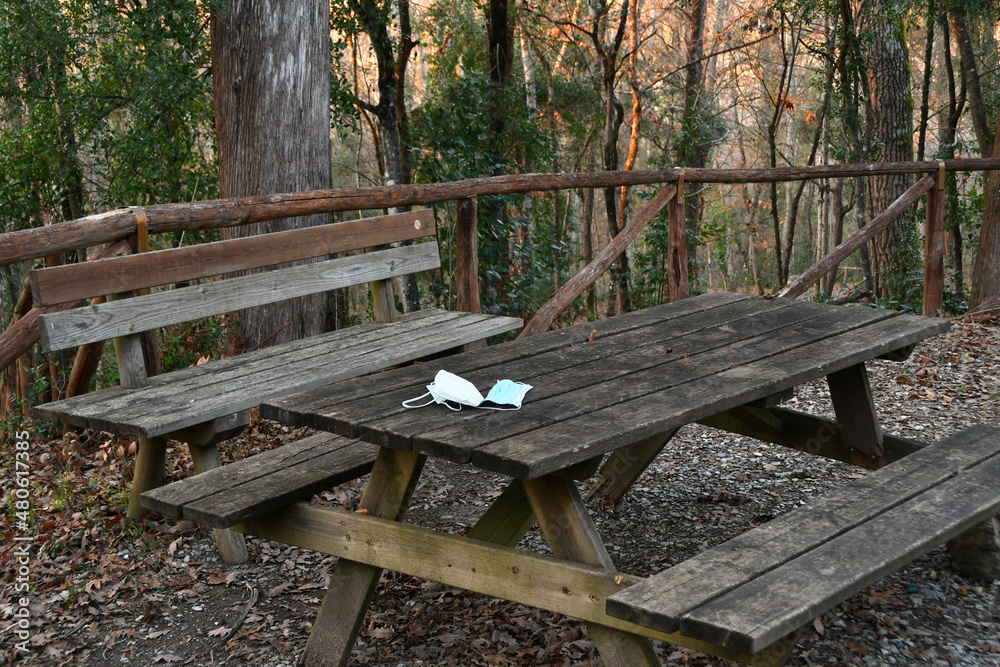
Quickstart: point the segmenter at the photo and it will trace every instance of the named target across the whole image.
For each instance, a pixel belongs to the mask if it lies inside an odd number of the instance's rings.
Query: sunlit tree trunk
[[[692,0],[688,22],[687,63],[685,69],[684,100],[681,139],[678,158],[681,167],[704,168],[707,162],[708,147],[703,135],[705,99],[704,33],[709,0]],[[691,286],[697,286],[698,275],[697,243],[701,201],[694,185],[687,185],[685,196],[685,219],[687,227],[688,245],[687,252]]]
[[[329,3],[312,0],[292,4],[273,0],[229,0],[214,13],[211,20],[212,66],[220,189],[222,198],[330,188],[331,182],[329,102],[330,98]],[[322,294],[241,312],[240,329],[247,348],[270,342],[280,342],[322,332],[327,322],[328,295]],[[244,236],[330,222],[329,214],[257,223],[223,230],[224,237]]]

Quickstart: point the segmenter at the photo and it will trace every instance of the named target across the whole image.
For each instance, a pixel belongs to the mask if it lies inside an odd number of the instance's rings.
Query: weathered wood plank
[[[348,439],[347,443],[298,464],[272,470],[271,474],[221,490],[209,496],[187,503],[183,509],[185,518],[216,528],[227,528],[250,518],[301,500],[306,500],[321,491],[358,478],[370,472],[377,454],[377,448],[369,443]]]
[[[467,538],[510,547],[515,547],[534,524],[536,519],[522,484],[519,480],[512,480],[508,486],[490,506],[466,535]]]
[[[33,270],[29,275],[35,305],[46,305],[170,284],[328,255],[427,236],[435,235],[433,211],[427,209],[399,214],[381,216],[243,238],[232,239],[128,256]]]
[[[537,383],[537,395],[529,394],[520,412],[489,414],[475,418],[476,429],[469,428],[471,421],[447,420],[445,427],[414,434],[413,446],[432,455],[467,461],[485,451],[486,455],[476,465],[504,465],[503,458],[510,458],[515,465],[503,472],[520,478],[525,469],[518,467],[521,455],[536,450],[547,453],[554,470],[579,462],[574,453],[581,441],[553,440],[548,435],[588,418],[587,436],[582,442],[607,436],[611,450],[630,443],[615,439],[630,431],[587,417],[613,410],[620,412],[638,400],[658,401],[661,396],[675,403],[720,375],[733,374],[733,366],[755,363],[794,348],[819,341],[887,315],[877,311],[854,309],[853,314],[810,304],[809,308],[784,309],[762,314],[756,318],[695,334],[681,346],[675,341],[650,343],[632,353],[636,358],[615,357],[615,363],[575,368]],[[712,415],[714,402],[727,399],[728,393],[760,384],[763,379],[749,374],[736,382],[731,379],[705,395],[693,407]],[[378,421],[361,426],[362,437],[370,439],[366,429],[393,427]],[[677,422],[643,437],[651,437],[687,422]],[[657,415],[662,419],[671,413],[660,410]],[[661,345],[671,348],[669,353],[659,349]],[[567,392],[567,387],[582,387]],[[571,458],[559,460],[564,453]]]
[[[587,493],[587,501],[597,499],[611,505],[616,504],[636,480],[640,476],[679,429],[670,429],[665,433],[613,451],[601,468],[598,479]]]
[[[744,415],[731,411],[697,420],[700,424],[784,446],[811,454],[860,465],[872,469],[877,469],[922,449],[926,444],[883,433],[884,454],[880,459],[861,458],[844,444],[840,435],[841,428],[836,421],[782,408],[771,408],[766,411],[782,425],[781,430],[759,428],[744,421]]]
[[[527,496],[554,555],[563,559],[614,570],[614,565],[573,481],[553,476],[547,476],[523,483]],[[648,639],[640,636],[596,623],[588,623],[588,629],[606,665],[628,667],[645,665],[659,667],[659,662]]]
[[[40,336],[46,350],[57,350],[238,310],[316,293],[436,268],[440,263],[436,243],[423,243],[356,256],[346,257],[239,277],[40,316]]]
[[[828,385],[837,421],[842,427],[840,435],[845,444],[871,459],[880,459],[884,456],[883,437],[872,395],[866,367],[861,363],[827,375]]]
[[[360,334],[348,329],[277,347],[219,361],[159,377],[140,393],[106,392],[36,407],[34,413],[38,416],[86,427],[142,435],[167,433],[220,416],[258,405],[263,399],[301,388],[320,386],[422,357],[468,341],[511,330],[520,324],[520,320],[459,313],[442,313],[433,317],[407,318],[398,323],[381,328],[382,335],[372,336],[378,327],[367,327]]]
[[[609,318],[587,324],[585,334],[579,329],[562,329],[472,352],[445,361],[440,360],[416,367],[394,370],[391,377],[376,375],[356,379],[333,388],[327,388],[312,392],[301,392],[283,399],[262,405],[262,416],[304,426],[305,413],[321,413],[333,406],[337,408],[355,403],[362,406],[371,404],[370,397],[385,397],[390,392],[408,393],[418,389],[420,394],[436,372],[447,365],[447,370],[465,376],[477,370],[522,361],[529,367],[532,359],[542,354],[564,351],[585,352],[585,343],[591,333],[604,344],[606,338],[638,330],[657,322],[692,316],[716,308],[743,301],[751,301],[753,297],[725,292],[713,292],[692,300],[671,304],[666,304],[630,314],[628,318]],[[371,418],[359,413],[357,420],[367,420]],[[324,430],[333,430],[334,426],[329,423]],[[401,401],[412,396],[402,396]],[[522,377],[515,373],[512,377]]]
[[[605,611],[605,600],[610,596],[642,580],[631,575],[409,525],[327,507],[298,503],[268,515],[255,518],[237,526],[240,531],[267,539],[415,576],[421,578],[555,612],[749,664],[754,660],[750,657],[675,634],[668,634],[609,616]]]
[[[324,433],[319,433],[256,455],[229,466],[224,466],[142,494],[142,503],[144,507],[169,516],[181,517],[186,506],[229,489],[238,488],[267,477],[277,470],[306,464],[315,458],[353,446],[354,441]]]
[[[682,634],[720,643],[736,650],[755,652],[788,632],[804,625],[817,615],[1000,510],[1000,491],[995,483],[1000,476],[1000,456],[993,457],[927,490],[906,502],[881,513],[846,533],[839,535],[826,543],[685,615],[680,625]],[[1000,444],[1000,432],[993,431],[994,444]]]
[[[309,637],[301,663],[307,667],[324,667],[328,665],[344,665],[347,661],[382,573],[382,568],[351,560],[348,555],[339,559],[332,574],[330,583]],[[370,516],[402,521],[426,458],[414,453],[381,449],[371,475],[359,502],[359,509],[367,511]]]
[[[996,429],[978,426],[942,441],[826,494],[804,506],[645,580],[642,584],[609,600],[608,612],[617,617],[648,625],[665,632],[677,632],[683,615],[739,587],[893,507],[956,475],[956,471],[968,469],[996,454]]]
[[[530,437],[507,438],[473,450],[472,462],[482,467],[521,478],[541,475],[704,417],[733,408],[823,375],[854,365],[883,352],[946,330],[949,325],[939,320],[899,314],[838,335],[723,371],[687,384],[683,391],[671,390],[645,394],[635,399],[581,415],[534,431]]]
[[[368,407],[357,432],[365,439],[392,448],[409,448],[419,441],[420,450],[464,464],[474,448],[587,412],[663,387],[662,382],[677,382],[706,372],[691,359],[703,360],[702,354],[718,350],[717,361],[723,369],[732,362],[725,348],[737,341],[749,346],[753,335],[770,335],[798,321],[831,316],[829,310],[811,303],[807,308],[781,309],[782,301],[762,306],[758,313],[753,303],[709,310],[708,316],[673,320],[608,339],[601,343],[532,357],[530,365],[499,366],[465,376],[474,382],[493,382],[500,376],[525,380],[534,386],[520,411],[499,413],[479,410],[456,416],[434,406],[400,415],[395,407],[380,417],[383,402]],[[352,405],[332,408],[333,426]],[[671,374],[680,363],[682,377]]]
[[[214,540],[219,551],[226,563],[233,565],[246,563],[249,559],[244,536],[237,532],[216,527],[213,530]],[[207,445],[188,444],[195,470],[196,476],[221,468],[221,456],[215,444]]]
[[[352,366],[341,365],[341,360],[333,355],[290,364],[280,373],[273,370],[246,376],[239,381],[216,386],[220,390],[210,396],[199,392],[201,399],[200,412],[196,415],[185,415],[182,421],[173,406],[162,405],[137,417],[134,423],[123,423],[124,427],[138,431],[153,432],[173,430],[186,422],[257,406],[264,400],[302,389],[326,385],[345,379],[375,372],[394,365],[411,361],[475,340],[479,340],[517,328],[522,321],[509,318],[469,315],[469,319],[449,327],[431,331],[419,339],[404,341],[390,348],[383,346],[379,354],[357,355]],[[486,319],[473,321],[474,316]]]

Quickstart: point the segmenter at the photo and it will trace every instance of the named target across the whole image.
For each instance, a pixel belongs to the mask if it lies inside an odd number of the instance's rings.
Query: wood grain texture
[[[900,315],[864,325],[836,336],[816,341],[707,376],[685,386],[683,391],[670,389],[653,392],[535,430],[529,438],[520,436],[504,439],[473,450],[472,461],[482,467],[522,478],[529,478],[578,462],[709,415],[724,411],[855,364],[883,352],[947,329],[948,324],[934,319]],[[622,391],[643,392],[643,388],[629,385]]]
[[[347,661],[382,573],[383,568],[352,560],[349,555],[338,560],[302,657],[302,664],[308,667],[337,664],[344,665]],[[367,511],[369,515],[398,522],[402,521],[426,458],[411,452],[397,452],[381,449],[359,503],[359,509]]]
[[[995,455],[986,461],[961,472],[902,504],[886,509],[875,517],[742,586],[686,614],[681,621],[680,633],[723,644],[736,650],[755,652],[902,566],[994,514],[1000,509],[1000,493],[995,482],[1000,476],[1000,456]],[[994,431],[993,444],[1000,449],[1000,432]]]
[[[576,328],[562,329],[441,360],[434,360],[420,366],[393,370],[391,377],[380,374],[361,378],[329,388],[301,393],[264,404],[261,411],[264,416],[302,426],[314,419],[323,421],[322,429],[338,432],[336,422],[325,417],[333,410],[344,409],[344,422],[352,423],[373,418],[365,411],[376,402],[368,399],[377,397],[382,410],[391,410],[392,415],[398,412],[395,405],[388,407],[391,401],[380,399],[395,391],[393,399],[401,395],[400,401],[421,394],[436,372],[444,368],[464,376],[478,370],[500,365],[522,363],[524,369],[529,369],[538,355],[549,353],[572,356],[588,350],[584,344],[592,333],[595,339],[603,342],[608,338],[635,331],[656,322],[672,320],[747,300],[752,297],[723,292],[708,293],[696,300],[655,307],[632,313],[626,318],[611,318],[588,323],[584,330]],[[511,371],[511,377],[519,377],[519,367],[504,367]]]
[[[788,350],[829,338],[833,333],[860,326],[882,315],[860,311],[852,318],[811,304],[808,308],[777,309],[674,338],[662,338],[654,331],[641,348],[557,372],[536,381],[538,393],[529,395],[521,411],[470,417],[468,423],[450,420],[445,427],[429,428],[414,437],[414,446],[433,455],[479,459],[478,465],[503,465],[506,458],[513,465],[503,472],[520,478],[528,472],[521,464],[548,451],[547,473],[592,457],[577,458],[583,451],[578,446],[605,437],[613,450],[632,443],[617,439],[630,434],[630,429],[620,427],[631,422],[627,417],[610,425],[596,416],[612,410],[623,415],[638,401],[651,406],[666,398],[668,410],[657,410],[661,419],[674,413],[668,408],[681,403],[713,415],[719,401],[725,401],[731,392],[747,390],[767,382],[767,377],[750,373],[739,380],[716,381],[717,376],[734,376],[735,367],[759,362]],[[560,434],[585,421],[588,425],[583,440],[563,439]],[[652,437],[687,422],[677,422],[637,439]],[[383,427],[381,422],[369,425]]]
[[[143,207],[148,220],[149,234],[177,231],[230,227],[299,215],[432,204],[471,197],[584,188],[614,187],[674,182],[677,178],[677,168],[659,171],[624,171],[560,174],[520,174],[429,184],[379,186],[264,195],[185,203],[162,204]],[[135,232],[136,216],[132,209],[122,208],[47,227],[0,234],[0,265],[41,257],[51,254],[115,241]],[[694,183],[757,183],[892,174],[938,173],[939,165],[935,160],[922,162],[841,164],[820,166],[742,169],[684,169],[686,182]],[[946,172],[1000,169],[1000,158],[959,158],[945,161]]]
[[[433,210],[421,210],[401,214],[382,216],[243,238],[232,239],[121,257],[33,270],[29,275],[35,305],[48,305],[192,280],[365,248],[435,235]]]
[[[630,575],[418,527],[327,507],[297,503],[277,512],[253,519],[236,527],[240,531],[267,539],[391,570],[574,617],[741,662],[757,664],[752,657],[675,634],[668,634],[609,616],[604,609],[606,598],[642,580]]]
[[[842,441],[850,448],[874,460],[880,459],[884,456],[883,437],[871,392],[867,371],[863,363],[828,374],[827,381],[837,421],[841,427],[840,434]]]
[[[39,317],[41,339],[46,350],[57,350],[247,308],[435,268],[439,265],[437,243],[423,243],[373,253],[330,260],[214,282],[46,315]]]
[[[559,558],[612,570],[616,569],[573,481],[552,475],[524,482],[525,492],[554,555]],[[597,623],[588,623],[588,629],[606,665],[624,667],[643,666],[656,667],[660,664],[647,638]]]
[[[666,632],[677,631],[688,613],[741,587],[843,534],[951,479],[965,476],[957,473],[994,458],[1000,443],[996,429],[978,426],[946,439],[838,489],[828,492],[813,502],[648,579],[641,584],[609,600],[608,611],[614,616],[651,626]],[[872,559],[851,556],[837,566],[847,567],[847,562],[864,563]],[[906,520],[903,525],[918,525]]]
[[[369,473],[378,449],[368,444],[322,433],[234,463],[224,467],[220,467],[142,494],[142,506],[170,516],[184,517],[215,528],[227,528],[247,519],[310,497],[319,491]]]
[[[35,407],[33,414],[39,417],[85,427],[137,435],[164,434],[259,405],[261,401],[295,391],[329,384],[443,351],[465,343],[508,331],[520,325],[520,320],[483,315],[421,311],[388,325],[362,325],[151,378],[149,386],[138,392],[128,392],[118,388]]]
[[[550,409],[555,403],[569,415],[596,409],[617,398],[618,384],[605,387],[605,383],[645,371],[650,375],[658,375],[657,368],[705,349],[714,349],[753,333],[776,330],[791,321],[779,313],[788,303],[772,302],[765,304],[738,302],[656,323],[654,327],[633,329],[599,339],[595,342],[548,351],[510,363],[462,373],[471,382],[487,387],[502,377],[524,381],[534,385],[522,409],[516,412],[467,411],[458,418],[446,415],[435,408],[408,412],[392,399],[404,400],[420,393],[403,396],[404,390],[384,394],[385,400],[359,402],[336,401],[324,415],[331,415],[332,426],[355,410],[354,421],[363,437],[387,446],[407,448],[418,438],[428,454],[467,462],[470,449],[505,436],[523,433],[556,419]],[[819,311],[808,308],[799,311],[800,318],[817,315]],[[576,400],[589,389],[600,395]],[[317,426],[326,423],[317,418]]]

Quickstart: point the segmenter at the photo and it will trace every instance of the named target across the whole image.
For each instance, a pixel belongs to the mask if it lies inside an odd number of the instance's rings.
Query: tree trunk
[[[964,81],[968,90],[969,109],[975,134],[979,145],[981,155],[985,157],[993,154],[993,142],[990,136],[990,129],[986,119],[985,106],[980,85],[980,77],[972,44],[966,20],[965,10],[959,7],[949,9],[949,14],[960,55],[961,67]]]
[[[331,183],[329,104],[330,95],[329,4],[315,0],[295,5],[271,1],[230,0],[211,19],[212,63],[220,187],[221,197],[245,196],[329,188]],[[266,341],[276,343],[322,332],[327,321],[328,295],[321,294],[240,312],[240,329],[245,347],[252,348]],[[331,222],[331,215],[325,214],[253,224],[222,230],[226,239]]]
[[[970,308],[974,308],[983,302],[1000,292],[1000,171],[989,171],[985,193],[985,209],[971,281]],[[994,141],[993,157],[1000,157],[1000,141]],[[998,118],[997,133],[1000,136],[1000,118]]]
[[[504,97],[512,75],[513,59],[513,23],[510,19],[508,0],[490,0],[488,8],[487,29],[490,88],[488,138],[491,161],[490,177],[506,173],[506,130]],[[483,299],[484,311],[494,314],[499,313],[499,303],[502,297],[502,277],[509,273],[510,258],[507,234],[507,220],[508,214],[505,203],[499,198],[484,199],[485,219],[481,237],[482,243],[480,250],[488,259],[485,265],[487,275],[484,280]]]
[[[704,168],[707,162],[708,148],[704,138],[702,126],[704,118],[705,99],[704,35],[708,4],[708,0],[692,0],[688,25],[687,61],[685,72],[684,103],[682,121],[682,137],[678,157],[680,165],[693,168]],[[684,213],[687,227],[689,283],[693,289],[697,289],[698,280],[697,241],[699,235],[700,201],[696,184],[686,185],[684,196],[685,208]]]
[[[912,161],[912,100],[910,86],[908,49],[900,9],[893,0],[877,0],[862,17],[872,37],[866,41],[873,137],[877,149],[874,155],[875,162]],[[874,237],[869,247],[874,291],[877,298],[891,297],[903,302],[907,290],[906,275],[910,268],[905,245],[908,235],[907,225],[913,224],[902,217]],[[867,179],[867,219],[872,220],[904,193],[912,183],[911,175],[873,176]]]

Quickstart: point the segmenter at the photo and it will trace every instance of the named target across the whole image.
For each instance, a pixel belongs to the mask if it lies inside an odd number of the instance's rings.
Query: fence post
[[[676,193],[667,204],[668,209],[669,225],[668,242],[669,246],[667,267],[669,278],[670,300],[675,301],[689,297],[688,268],[684,206],[684,173],[682,169],[678,175]]]
[[[943,306],[944,268],[944,211],[946,199],[945,192],[945,164],[941,162],[936,186],[928,191],[926,220],[925,225],[925,245],[923,311],[924,316],[939,316]]]
[[[458,200],[456,204],[456,260],[457,308],[460,312],[481,313],[479,294],[478,271],[477,223],[477,198],[473,196]]]

